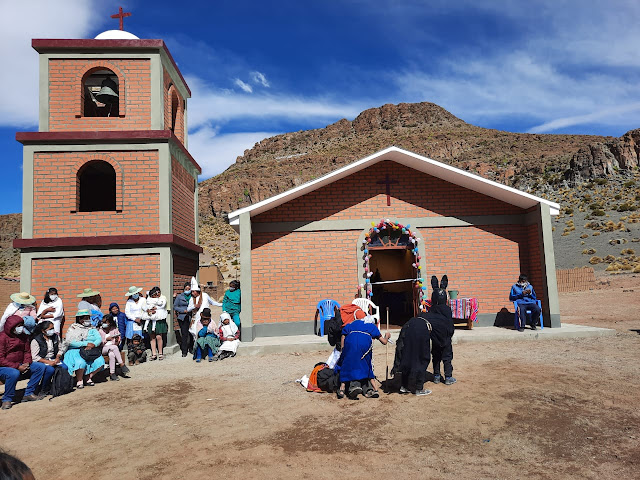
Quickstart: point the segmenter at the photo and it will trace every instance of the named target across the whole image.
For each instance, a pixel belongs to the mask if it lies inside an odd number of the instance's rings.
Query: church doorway
[[[418,308],[422,291],[422,285],[420,259],[417,246],[418,240],[417,236],[410,231],[409,227],[383,219],[380,223],[374,225],[365,238],[363,247],[364,253],[364,275],[366,279],[365,290],[367,297],[379,307],[382,328],[386,325],[386,312],[389,307],[389,322],[391,327],[399,328],[418,312]]]

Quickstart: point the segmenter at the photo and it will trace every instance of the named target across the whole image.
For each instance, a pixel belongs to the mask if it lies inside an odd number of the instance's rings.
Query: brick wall
[[[196,181],[179,162],[172,157],[172,232],[191,242],[197,242],[195,235],[195,225],[194,210]]]
[[[158,151],[112,151],[103,154],[94,152],[35,152],[34,157],[34,205],[33,238],[80,236],[139,234],[151,234],[159,232],[158,198]],[[91,160],[104,160],[111,164],[116,172],[116,206],[122,212],[82,212],[70,213],[77,210],[77,172],[82,165]]]
[[[174,133],[179,140],[184,144],[185,139],[184,136],[184,100],[177,89],[175,87],[166,69],[163,69],[164,101],[164,120],[165,130],[171,130],[172,124],[172,113],[174,107],[176,116]]]
[[[136,130],[151,129],[150,61],[146,59],[49,59],[49,130],[54,131]],[[118,76],[119,83],[120,113],[119,117],[83,117],[84,92],[83,79],[86,73],[93,69],[100,67],[110,69]]]
[[[252,218],[252,222],[293,221],[303,221],[371,218],[378,219],[389,216],[404,217],[424,217],[474,215],[517,214],[524,213],[520,208],[466,189],[391,161],[383,161],[356,173]],[[386,186],[375,182],[385,178],[386,174],[400,183],[391,185],[391,206],[387,206]]]
[[[459,290],[459,296],[473,296],[478,298],[480,305],[480,314],[497,314],[503,307],[512,312],[513,306],[508,297],[512,285],[516,282],[521,271],[528,271],[532,260],[531,249],[527,239],[528,227],[519,225],[493,225],[485,226],[426,228],[419,230],[425,240],[426,262],[424,262],[425,278],[430,291],[429,280],[432,274],[440,278],[447,273],[449,280],[449,289]],[[542,286],[536,277],[530,274],[536,292],[541,299]]]
[[[252,267],[253,318],[254,324],[293,321],[313,321],[317,302],[324,298],[331,298],[341,303],[350,302],[354,297],[358,283],[357,272],[357,242],[360,231],[339,231],[337,232],[296,232],[287,234],[269,233],[258,233],[253,235]]]
[[[595,288],[595,282],[596,282],[594,270],[590,267],[581,267],[583,268],[565,269],[560,269],[556,270],[558,289],[559,292],[574,292],[591,290]]]
[[[316,303],[323,298],[332,298],[341,303],[353,299],[358,284],[357,267],[361,257],[357,243],[361,231],[254,233],[252,237],[252,267],[254,323],[313,320]],[[382,162],[363,171],[257,216],[251,220],[261,222],[312,221],[324,219],[376,219],[388,217],[421,217],[501,214],[525,214],[524,210],[390,162]],[[542,267],[540,263],[537,225],[479,225],[464,227],[419,228],[425,242],[426,257],[422,264],[427,285],[432,274],[449,276],[450,288],[459,290],[461,296],[478,296],[481,313],[496,314],[503,308],[514,309],[508,298],[510,289],[521,271],[527,272],[541,299],[542,295]],[[392,185],[391,207],[386,205],[385,186],[375,184],[387,174],[401,183]]]
[[[39,302],[49,286],[57,288],[64,305],[66,318],[65,329],[73,322],[79,300],[76,295],[86,288],[90,287],[101,292],[103,313],[107,313],[109,304],[113,302],[118,303],[123,312],[127,298],[125,294],[131,285],[142,287],[145,291],[160,284],[160,261],[158,253],[144,255],[124,255],[93,257],[82,257],[43,259],[33,259],[32,264],[32,291],[37,293]]]

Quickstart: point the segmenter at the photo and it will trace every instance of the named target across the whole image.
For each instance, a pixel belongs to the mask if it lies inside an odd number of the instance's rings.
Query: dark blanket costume
[[[454,333],[454,325],[450,306],[446,305],[432,305],[428,313],[421,313],[420,316],[429,322],[432,327],[431,335],[432,347],[431,351],[433,360],[433,371],[434,375],[440,375],[440,363],[444,363],[444,371],[445,377],[451,377],[453,372],[452,361],[453,357],[452,342],[452,337]]]
[[[431,357],[430,348],[431,330],[429,325],[425,319],[421,317],[413,317],[403,326],[399,335],[396,345],[396,349],[393,369],[391,370],[392,375],[402,374],[402,385],[410,391],[422,390],[426,379],[426,373]]]

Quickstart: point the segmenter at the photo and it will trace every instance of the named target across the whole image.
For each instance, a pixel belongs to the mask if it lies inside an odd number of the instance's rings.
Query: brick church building
[[[131,284],[148,290],[157,284],[169,300],[184,281],[197,274],[200,248],[197,244],[197,176],[202,171],[187,149],[187,101],[190,91],[163,40],[142,40],[126,32],[111,31],[92,39],[34,39],[31,46],[39,53],[40,75],[39,131],[17,133],[16,139],[23,144],[23,236],[13,244],[21,250],[21,289],[42,297],[48,287],[56,287],[64,301],[68,325],[73,321],[78,293],[89,287],[101,291],[104,313],[110,302],[118,302],[124,310],[125,293]],[[173,331],[170,327],[169,343],[173,343]]]
[[[242,303],[242,335],[244,342],[260,336],[313,334],[316,305],[320,299],[331,298],[342,304],[351,301],[357,293],[372,296],[374,303],[392,305],[392,323],[400,324],[412,315],[420,294],[430,295],[430,275],[449,275],[449,289],[458,290],[461,296],[476,298],[479,304],[478,326],[496,325],[500,315],[513,325],[513,304],[507,297],[520,272],[527,273],[542,304],[545,327],[560,327],[560,319],[550,216],[558,214],[560,205],[396,147],[391,147],[348,165],[323,177],[229,214],[230,224],[240,232]],[[383,280],[395,282],[377,286],[372,280]]]

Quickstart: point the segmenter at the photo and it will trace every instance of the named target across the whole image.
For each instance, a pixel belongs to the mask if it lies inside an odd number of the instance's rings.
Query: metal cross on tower
[[[119,6],[119,11],[117,14],[111,15],[111,18],[119,18],[119,30],[123,30],[123,18],[125,17],[129,17],[131,16],[131,12],[123,12],[123,8]]]

